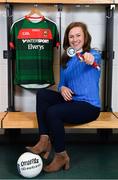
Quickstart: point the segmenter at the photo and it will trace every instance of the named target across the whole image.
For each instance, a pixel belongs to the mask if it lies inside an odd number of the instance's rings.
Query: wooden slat
[[[78,129],[76,128],[81,128],[86,129],[84,128],[91,129],[97,129],[95,128],[100,129],[98,128],[103,129],[109,129],[114,128],[112,129],[118,128],[118,119],[110,112],[101,112],[101,113],[98,119],[94,121],[87,123],[86,123],[82,125],[67,125],[64,127],[69,128],[74,128]]]
[[[5,118],[3,122],[3,128],[37,128],[38,126],[36,119],[36,114],[33,112],[9,112]]]
[[[75,1],[71,0],[7,0],[7,2],[16,3],[41,3],[46,4],[44,3],[54,4],[58,3],[67,4],[112,4],[113,2],[113,0],[73,0]]]
[[[36,116],[35,112],[9,112],[5,118],[3,122],[3,128],[38,128],[37,119],[36,121]],[[101,113],[98,119],[94,121],[80,125],[73,125],[71,124],[65,125],[65,128],[74,129],[79,129],[77,128],[84,129],[101,129],[105,129],[118,128],[118,119],[110,112],[101,112]]]
[[[6,113],[7,112],[0,112],[0,129],[2,127],[1,124],[1,122]]]
[[[2,3],[6,2],[6,0],[0,0],[0,3]]]

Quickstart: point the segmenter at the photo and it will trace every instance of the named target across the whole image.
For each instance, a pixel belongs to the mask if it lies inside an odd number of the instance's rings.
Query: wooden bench
[[[2,128],[38,128],[38,125],[36,117],[36,113],[34,112],[8,112],[8,113],[2,121]],[[94,121],[80,125],[75,125],[69,124],[65,125],[65,128],[72,129],[79,129],[77,128],[84,129],[114,129],[118,128],[118,118],[111,112],[101,112],[101,113],[98,119]],[[118,113],[115,114],[118,116]]]

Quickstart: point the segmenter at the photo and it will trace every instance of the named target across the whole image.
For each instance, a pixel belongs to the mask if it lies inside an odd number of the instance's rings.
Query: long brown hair
[[[90,43],[91,45],[91,36],[89,32],[88,31],[86,24],[85,24],[81,22],[71,22],[73,23],[69,24],[65,31],[63,45],[64,50],[65,50],[62,56],[61,60],[61,64],[63,68],[66,68],[66,63],[68,62],[69,58],[66,53],[67,48],[70,46],[69,41],[69,40],[68,36],[71,29],[75,27],[81,27],[83,31],[84,35],[84,43],[83,50],[84,52],[88,52],[91,48]]]

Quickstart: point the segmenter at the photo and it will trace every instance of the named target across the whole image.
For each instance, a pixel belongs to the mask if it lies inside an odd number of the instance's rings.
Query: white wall
[[[62,38],[60,39],[63,39],[64,32],[67,26],[70,22],[77,21],[81,21],[86,23],[91,34],[93,39],[92,40],[92,47],[96,47],[100,49],[102,51],[104,47],[105,39],[105,7],[104,5],[100,6],[101,5],[94,6],[96,5],[87,6],[83,5],[79,6],[64,5],[62,13],[62,23],[61,28]],[[0,111],[2,111],[6,110],[7,106],[7,62],[6,60],[2,58],[2,51],[6,48],[7,38],[6,40],[6,35],[5,16],[4,18],[0,16],[0,24],[3,23],[1,24],[5,25],[0,28],[0,39],[3,38],[2,45],[0,43],[0,98]],[[34,91],[26,90],[22,88],[16,87],[15,100],[15,106],[16,110],[25,111],[35,111],[35,93]],[[114,50],[116,51],[115,56],[113,67],[113,94],[112,103],[113,109],[114,111],[118,111],[118,98],[117,94],[118,88],[118,63],[116,60],[118,56],[117,50],[118,48],[118,37],[117,33],[118,27],[118,16],[118,9],[116,8],[115,16],[115,20],[114,25],[115,23],[114,34],[115,35],[114,42]],[[56,6],[52,5],[40,5],[39,8],[42,14],[56,22],[58,28],[59,30],[59,13]],[[13,12],[14,21],[29,13],[33,5],[25,5],[16,4],[18,5],[14,5],[14,14]],[[59,77],[59,53],[55,49],[54,67],[54,71],[56,84],[58,83]],[[5,13],[3,5],[0,5],[0,9],[2,9],[0,13]],[[102,80],[101,82],[101,94],[102,92]],[[3,102],[2,100],[1,100],[3,97],[4,96]]]
[[[115,57],[113,61],[113,72],[112,87],[112,108],[114,112],[118,112],[118,5],[115,9],[114,20],[114,45]]]
[[[7,89],[8,89],[7,86],[7,59],[3,59],[3,50],[6,50],[7,48],[7,39],[6,24],[6,13],[5,6],[2,4],[0,4],[0,111],[5,111],[7,107],[7,92],[8,94]]]

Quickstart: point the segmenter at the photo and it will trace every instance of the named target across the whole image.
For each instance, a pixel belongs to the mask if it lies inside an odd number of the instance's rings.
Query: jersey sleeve
[[[15,38],[14,40],[15,27],[16,26],[12,25],[10,31],[10,40],[9,45],[11,49],[15,49]]]

